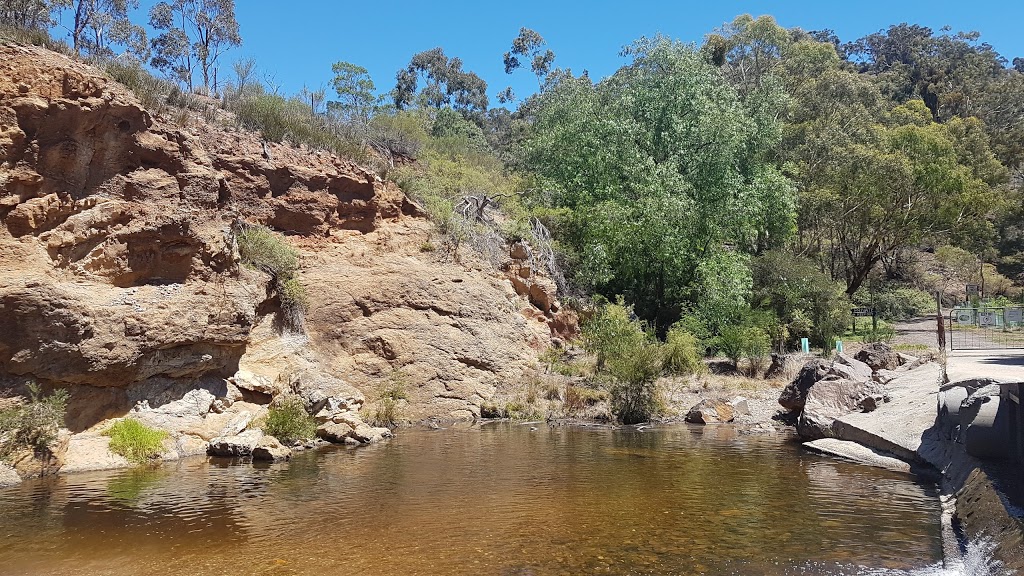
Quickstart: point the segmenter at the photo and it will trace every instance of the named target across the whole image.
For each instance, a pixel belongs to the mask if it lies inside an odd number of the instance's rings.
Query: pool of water
[[[328,449],[298,454],[291,462],[266,466],[195,459],[152,469],[81,474],[30,482],[0,492],[0,574],[128,575],[353,574],[365,575],[688,574],[840,574],[921,569],[942,562],[937,488],[907,475],[845,463],[804,452],[788,437],[745,435],[730,427],[665,426],[640,430],[501,424],[464,429],[404,430],[391,442],[360,449]]]

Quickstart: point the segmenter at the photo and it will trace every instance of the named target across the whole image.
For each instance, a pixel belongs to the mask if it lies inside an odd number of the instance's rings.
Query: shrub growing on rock
[[[388,380],[382,383],[378,389],[377,394],[378,398],[372,422],[374,426],[385,427],[394,427],[399,423],[400,417],[399,402],[408,398],[405,389],[405,375],[398,371],[394,371]]]
[[[304,288],[296,276],[299,265],[299,252],[265,226],[243,225],[236,236],[240,256],[243,264],[252,268],[263,271],[271,276],[275,290],[281,302],[284,324],[295,331],[302,331],[303,314],[308,308],[308,302]]]
[[[60,389],[47,396],[42,395],[40,387],[33,383],[28,385],[29,393],[28,402],[13,405],[0,411],[0,457],[4,457],[19,449],[28,448],[35,450],[46,450],[56,438],[59,430],[64,424],[68,395],[66,390]]]
[[[130,462],[137,464],[142,464],[159,455],[162,450],[162,444],[167,435],[166,431],[150,428],[138,420],[131,418],[126,418],[117,422],[102,434],[111,438],[109,447],[111,451],[122,456]]]
[[[290,396],[281,400],[275,405],[270,407],[265,421],[262,426],[264,433],[275,437],[284,444],[291,444],[295,442],[314,438],[316,434],[316,421],[306,410],[302,400],[296,396]]]

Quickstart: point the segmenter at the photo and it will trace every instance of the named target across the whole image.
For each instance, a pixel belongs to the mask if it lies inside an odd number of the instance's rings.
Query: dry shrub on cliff
[[[168,436],[166,431],[154,429],[133,418],[126,418],[117,422],[107,429],[103,434],[110,437],[109,447],[111,451],[122,456],[130,462],[137,464],[143,464],[157,457],[163,449],[163,440]]]
[[[5,457],[17,450],[25,448],[36,450],[46,450],[56,440],[59,429],[63,426],[69,394],[66,390],[60,389],[47,396],[43,396],[38,385],[32,383],[28,384],[29,393],[28,402],[15,404],[0,411],[0,457]]]

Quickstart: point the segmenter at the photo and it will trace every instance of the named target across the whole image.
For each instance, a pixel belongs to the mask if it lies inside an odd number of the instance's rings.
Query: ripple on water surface
[[[301,454],[288,463],[269,465],[223,465],[194,460],[152,469],[76,475],[32,482],[0,493],[0,574],[314,574],[335,572],[366,574],[841,574],[869,570],[913,570],[942,560],[936,489],[909,476],[848,464],[804,453],[784,438],[739,435],[732,428],[675,426],[634,431],[587,428],[550,428],[499,424],[466,430],[404,431],[391,442],[357,450],[331,449]]]

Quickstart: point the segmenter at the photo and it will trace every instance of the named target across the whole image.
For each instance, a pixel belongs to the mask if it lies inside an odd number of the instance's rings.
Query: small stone
[[[728,403],[733,407],[734,414],[741,415],[750,415],[750,411],[747,399],[742,396],[738,396],[734,398]]]
[[[12,486],[19,484],[22,481],[15,469],[0,461],[0,488]]]

